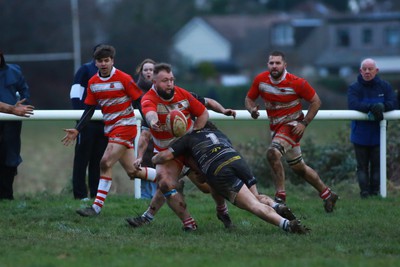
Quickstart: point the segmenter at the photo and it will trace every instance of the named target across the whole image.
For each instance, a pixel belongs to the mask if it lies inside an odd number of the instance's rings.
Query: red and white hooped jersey
[[[153,138],[155,148],[159,151],[167,149],[171,143],[177,139],[168,130],[166,123],[166,118],[169,112],[174,109],[180,110],[186,117],[188,123],[187,126],[187,132],[191,131],[194,122],[191,118],[192,116],[199,117],[205,111],[206,107],[190,93],[184,89],[177,86],[174,87],[175,93],[171,100],[167,101],[163,99],[159,96],[154,88],[151,88],[142,98],[141,103],[143,115],[144,117],[149,111],[153,111],[157,112],[159,121],[161,125],[161,131],[155,131],[150,128]]]
[[[305,79],[296,76],[285,71],[283,78],[279,82],[275,82],[271,79],[269,70],[256,76],[246,96],[255,101],[260,96],[264,100],[267,113],[270,123],[270,128],[273,132],[282,125],[291,121],[303,119],[304,115],[302,111],[301,98],[309,101],[313,98],[316,92]]]
[[[132,100],[136,100],[141,96],[142,92],[138,87],[131,76],[113,67],[110,76],[105,78],[99,76],[99,74],[94,75],[88,82],[87,96],[85,100],[85,104],[90,105],[100,105],[105,125],[104,131],[106,136],[112,131],[119,127],[136,125],[136,120],[133,107],[132,106]]]

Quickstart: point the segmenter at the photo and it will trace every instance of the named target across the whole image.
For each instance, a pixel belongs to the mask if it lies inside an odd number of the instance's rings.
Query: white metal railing
[[[380,193],[382,197],[387,197],[387,178],[386,147],[386,125],[387,120],[396,120],[400,119],[400,110],[397,110],[384,113],[384,119],[380,123],[381,130],[380,135]],[[13,115],[0,113],[0,120],[78,120],[81,116],[83,112],[82,110],[35,110],[33,115],[29,118],[19,117]],[[320,110],[314,120],[368,120],[367,114],[361,112],[350,110]],[[236,120],[253,120],[247,110],[237,110]],[[210,119],[217,120],[233,120],[233,118],[209,110]],[[140,179],[135,179],[135,197],[140,199]],[[101,111],[96,110],[93,119],[98,120],[102,119]],[[260,119],[267,120],[267,118],[265,110],[260,110]],[[136,118],[142,119],[139,111],[135,110]],[[140,132],[140,121],[138,121],[139,133],[135,141],[137,143]],[[302,111],[306,114],[306,110]]]

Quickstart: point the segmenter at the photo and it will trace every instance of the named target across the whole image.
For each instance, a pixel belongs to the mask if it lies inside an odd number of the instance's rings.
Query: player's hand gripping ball
[[[185,116],[181,111],[177,110],[173,110],[167,115],[166,119],[166,123],[169,130],[175,137],[180,137],[186,134],[187,124],[187,120]]]

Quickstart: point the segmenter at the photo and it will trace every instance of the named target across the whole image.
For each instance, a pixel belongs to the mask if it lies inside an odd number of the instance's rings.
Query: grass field
[[[300,186],[288,185],[288,204],[305,225],[312,229],[311,234],[306,236],[290,235],[231,205],[230,212],[236,226],[232,231],[227,231],[216,218],[214,205],[209,196],[200,193],[188,182],[185,188],[189,209],[199,224],[199,230],[193,233],[183,233],[179,219],[166,207],[162,208],[152,225],[134,230],[127,225],[124,218],[141,214],[147,207],[149,201],[133,199],[133,182],[128,180],[118,164],[115,169],[112,189],[102,214],[95,218],[81,218],[74,211],[87,204],[72,199],[70,182],[72,170],[73,147],[64,147],[60,140],[64,135],[62,128],[73,126],[74,122],[63,121],[41,122],[24,122],[22,156],[24,160],[19,169],[14,188],[16,201],[0,201],[0,266],[194,266],[302,266],[306,267],[335,266],[400,266],[400,231],[397,226],[400,215],[400,193],[392,190],[384,200],[379,198],[364,200],[359,199],[357,185],[354,180],[341,184],[336,184],[334,188],[341,197],[334,214],[326,214],[316,193],[310,186]],[[265,121],[228,123],[218,120],[217,125],[230,136],[234,144],[257,138],[268,138]],[[318,142],[327,142],[338,131],[346,130],[347,122],[313,122],[306,134]],[[261,191],[271,195],[274,189],[264,187]]]
[[[295,266],[314,267],[358,266],[362,267],[389,266],[400,266],[400,231],[397,225],[400,217],[400,195],[398,191],[389,192],[386,199],[375,198],[361,201],[358,196],[358,188],[354,181],[335,185],[335,189],[341,198],[333,215],[323,212],[321,200],[310,186],[288,186],[288,204],[304,223],[312,229],[311,234],[306,236],[290,235],[231,205],[230,212],[237,228],[227,232],[216,218],[214,204],[209,196],[201,194],[188,182],[185,188],[189,209],[199,225],[198,231],[193,233],[182,233],[180,220],[166,207],[162,208],[152,225],[138,229],[131,229],[124,218],[141,214],[147,207],[149,201],[133,199],[133,182],[128,180],[119,165],[115,166],[113,185],[102,214],[95,218],[81,218],[74,211],[86,204],[72,199],[71,182],[73,147],[64,147],[60,141],[64,134],[62,129],[73,126],[74,122],[62,121],[42,122],[24,122],[22,155],[24,160],[19,169],[14,188],[16,201],[0,201],[0,266],[212,266]],[[217,125],[230,136],[234,144],[257,138],[269,139],[265,121],[238,121],[233,124],[223,121],[217,121]],[[306,134],[318,142],[328,142],[336,133],[347,129],[349,122],[312,122]],[[264,187],[261,191],[271,195],[274,189]]]
[[[162,208],[152,224],[141,228],[133,229],[125,222],[125,218],[143,213],[149,203],[145,200],[136,200],[126,195],[112,195],[108,197],[102,214],[94,218],[84,218],[77,215],[74,210],[84,205],[80,201],[72,200],[69,194],[51,195],[46,194],[0,202],[1,215],[0,220],[0,266],[145,266],[219,266],[223,267],[248,266],[255,266],[354,267],[399,266],[400,258],[400,230],[397,226],[400,215],[400,200],[399,196],[361,200],[354,191],[356,185],[343,185],[336,188],[341,196],[334,214],[325,214],[321,201],[310,187],[288,187],[288,204],[303,223],[312,229],[311,234],[304,236],[289,234],[272,225],[265,223],[256,217],[229,204],[231,215],[236,226],[234,230],[226,230],[216,218],[214,205],[210,197],[199,192],[188,184],[185,189],[189,209],[199,225],[199,229],[192,233],[182,232],[180,221],[166,206]]]

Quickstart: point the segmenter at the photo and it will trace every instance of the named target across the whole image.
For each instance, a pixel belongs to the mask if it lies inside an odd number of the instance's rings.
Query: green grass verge
[[[185,189],[189,209],[199,226],[198,232],[186,233],[181,230],[181,223],[167,206],[163,207],[152,224],[141,228],[134,229],[127,225],[124,218],[142,213],[147,208],[148,200],[135,200],[132,196],[111,194],[107,199],[103,212],[96,218],[83,218],[76,214],[75,210],[83,205],[80,201],[72,200],[70,195],[53,195],[45,194],[17,199],[13,201],[0,201],[1,214],[0,219],[0,266],[196,266],[302,266],[306,267],[335,266],[397,266],[400,261],[400,231],[397,226],[400,215],[400,197],[392,196],[385,199],[375,198],[361,200],[354,191],[355,185],[338,186],[341,197],[334,213],[326,214],[323,209],[322,202],[309,186],[288,186],[288,204],[303,223],[313,229],[310,235],[302,236],[285,233],[277,227],[264,222],[255,216],[230,205],[230,212],[236,226],[233,230],[226,230],[216,217],[214,205],[209,195],[203,195],[188,184]]]
[[[75,121],[24,121],[22,133],[22,147],[21,154],[23,161],[18,170],[19,172],[14,183],[14,190],[17,195],[29,195],[46,192],[51,194],[60,193],[66,191],[71,191],[71,182],[74,151],[74,146],[66,147],[62,145],[61,140],[64,135],[63,128],[74,127]],[[220,120],[215,122],[220,129],[229,136],[235,146],[245,143],[251,140],[262,140],[261,142],[269,143],[270,138],[270,134],[267,121],[259,119],[250,121],[242,120],[233,121],[233,120],[226,121]],[[311,124],[307,130],[305,138],[311,138],[317,142],[327,142],[348,122],[342,121],[316,121]],[[113,193],[124,194],[133,194],[134,188],[120,165],[116,164],[113,169]]]

